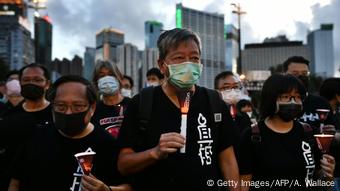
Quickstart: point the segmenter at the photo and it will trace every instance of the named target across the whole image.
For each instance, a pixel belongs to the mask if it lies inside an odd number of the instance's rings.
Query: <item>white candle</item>
[[[186,139],[187,127],[187,114],[182,114],[181,117],[181,130],[180,134]],[[186,148],[186,144],[184,144],[184,146],[180,149],[180,153],[185,153]]]

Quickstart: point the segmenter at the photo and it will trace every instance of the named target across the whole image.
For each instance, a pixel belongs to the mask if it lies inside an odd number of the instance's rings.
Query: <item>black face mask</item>
[[[298,79],[300,79],[304,86],[305,86],[306,89],[306,91],[309,85],[309,77],[308,76],[300,75],[299,74]]]
[[[43,97],[44,93],[44,88],[40,86],[32,84],[26,84],[21,86],[21,94],[25,99],[32,100],[34,101],[39,99]]]
[[[84,119],[88,111],[88,110],[83,112],[71,114],[66,114],[54,111],[53,110],[54,119],[54,123],[57,129],[58,129],[63,133],[68,136],[72,137],[79,134],[86,128],[87,124],[85,124]]]
[[[298,104],[293,102],[288,102],[290,103],[277,103],[277,114],[283,121],[287,122],[293,120],[301,115],[302,111],[302,104]]]

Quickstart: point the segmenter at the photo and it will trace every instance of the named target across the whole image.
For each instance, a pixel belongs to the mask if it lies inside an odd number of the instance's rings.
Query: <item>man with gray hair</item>
[[[187,29],[180,29],[176,28],[162,33],[157,41],[159,52],[158,66],[165,77],[164,83],[160,86],[146,88],[132,99],[126,113],[118,139],[120,146],[118,168],[122,174],[133,176],[135,181],[133,185],[136,190],[217,190],[221,189],[239,190],[239,177],[238,168],[233,149],[233,137],[232,130],[233,122],[227,108],[216,92],[196,85],[203,69],[201,62],[201,46],[199,37],[193,32]],[[145,97],[150,97],[147,102]],[[144,115],[150,113],[148,117]]]

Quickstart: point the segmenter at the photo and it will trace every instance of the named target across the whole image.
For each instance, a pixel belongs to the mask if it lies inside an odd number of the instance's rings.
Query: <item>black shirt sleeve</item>
[[[136,143],[142,136],[140,135],[139,128],[138,112],[139,104],[139,95],[136,95],[136,96],[132,98],[126,110],[126,111],[120,132],[118,136],[118,142],[119,148],[131,148],[135,150],[137,146]]]
[[[240,175],[252,174],[253,170],[253,160],[252,153],[253,153],[252,149],[251,132],[251,128],[249,127],[245,129],[241,135],[240,141],[239,154],[238,163],[239,167]]]
[[[235,139],[234,140],[235,134],[234,128],[235,128],[233,120],[229,112],[227,105],[221,100],[220,99],[220,104],[222,108],[222,119],[221,123],[219,127],[219,134],[218,132],[219,137],[218,146],[217,145],[218,152],[221,152],[231,146],[234,145]]]

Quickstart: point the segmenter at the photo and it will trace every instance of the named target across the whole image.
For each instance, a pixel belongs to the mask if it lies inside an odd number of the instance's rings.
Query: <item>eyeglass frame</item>
[[[90,106],[89,104],[74,104],[76,105],[61,104],[61,103],[59,104],[53,103],[53,111],[63,113],[68,113],[66,112],[70,109],[72,113],[79,113],[84,112],[89,110]],[[56,109],[56,107],[60,107],[58,106],[64,107],[64,109]],[[83,107],[80,109],[76,109],[73,107],[77,107],[77,105],[80,107]]]

